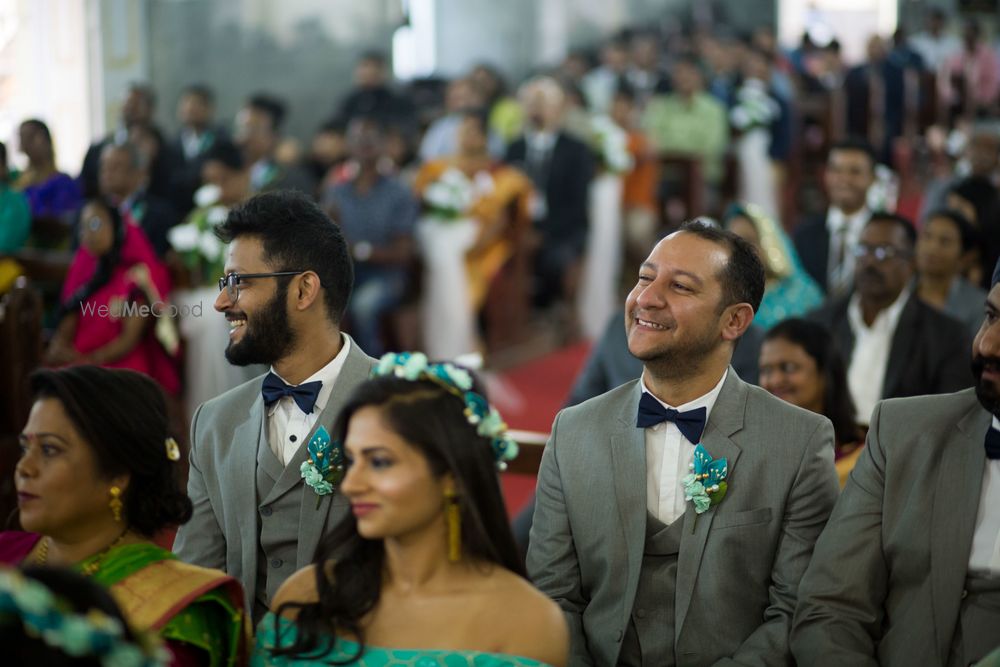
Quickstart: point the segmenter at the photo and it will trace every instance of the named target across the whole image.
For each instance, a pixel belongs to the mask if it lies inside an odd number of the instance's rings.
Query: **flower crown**
[[[29,636],[39,638],[47,645],[73,657],[91,656],[107,667],[154,667],[167,664],[169,657],[162,647],[145,642],[137,643],[127,640],[121,621],[93,608],[84,615],[67,610],[68,605],[55,596],[45,585],[12,569],[0,571],[0,619],[11,616],[18,618]],[[136,640],[149,639],[144,634]]]
[[[429,364],[425,354],[418,352],[403,352],[384,354],[372,371],[372,377],[391,376],[411,381],[428,380],[462,399],[465,405],[464,413],[469,423],[476,428],[478,435],[489,439],[498,470],[505,470],[508,462],[517,457],[518,445],[510,435],[498,411],[489,404],[484,396],[472,391],[473,379],[467,370],[446,362]]]

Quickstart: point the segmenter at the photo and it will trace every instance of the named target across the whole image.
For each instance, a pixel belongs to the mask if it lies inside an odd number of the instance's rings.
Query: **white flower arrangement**
[[[744,132],[759,127],[768,127],[780,114],[780,107],[768,91],[764,82],[757,79],[749,79],[736,91],[736,101],[730,112],[730,120],[734,128]]]
[[[607,115],[599,114],[591,117],[591,125],[592,145],[606,169],[612,173],[623,174],[628,172],[634,167],[634,161],[628,150],[628,134]]]

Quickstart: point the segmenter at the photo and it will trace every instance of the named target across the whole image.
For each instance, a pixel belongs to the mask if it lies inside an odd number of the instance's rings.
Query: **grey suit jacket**
[[[796,408],[742,381],[731,368],[705,428],[702,444],[713,458],[726,457],[729,469],[727,497],[697,518],[692,505],[686,510],[677,571],[675,607],[675,653],[678,666],[721,664],[783,665],[790,661],[787,639],[799,581],[835,501],[839,488],[833,462],[834,432],[827,418]],[[542,459],[528,555],[528,572],[538,587],[561,605],[570,624],[573,664],[615,665],[632,609],[642,562],[646,520],[646,463],[644,431],[635,425],[641,390],[638,379],[558,414]]]
[[[247,604],[251,606],[256,598],[259,521],[256,482],[258,446],[268,446],[264,424],[265,410],[261,395],[262,375],[204,403],[192,418],[188,493],[194,506],[193,518],[178,530],[173,550],[182,561],[202,566],[221,569],[242,583]],[[339,493],[320,497],[319,506],[314,491],[303,482],[297,471],[308,456],[306,445],[311,433],[285,468],[295,470],[295,475],[283,475],[271,492],[270,498],[290,493],[301,494],[300,510],[286,520],[298,524],[299,539],[296,551],[294,572],[312,561],[319,539],[346,514],[348,503]],[[375,362],[352,341],[349,353],[325,408],[316,423],[330,430],[353,389],[368,378]]]
[[[897,665],[946,664],[959,613],[979,502],[985,460],[984,439],[992,417],[979,403],[972,388],[957,393],[882,401],[874,410],[866,446],[815,549],[814,557],[803,579],[791,639],[795,657],[801,665]]]

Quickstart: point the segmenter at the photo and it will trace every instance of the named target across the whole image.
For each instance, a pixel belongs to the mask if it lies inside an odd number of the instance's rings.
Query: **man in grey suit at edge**
[[[729,365],[734,343],[749,327],[764,290],[764,271],[752,248],[732,234],[689,222],[659,243],[641,267],[638,282],[626,299],[625,318],[629,350],[644,363],[643,377],[558,414],[540,466],[535,516],[528,551],[528,572],[535,584],[563,607],[571,628],[573,665],[789,665],[788,634],[800,579],[839,492],[833,461],[833,428],[826,418],[798,409],[739,379]],[[721,501],[686,479],[698,451],[727,462]],[[720,494],[718,478],[698,482]]]
[[[1000,344],[1000,263],[996,265],[985,307],[985,318],[971,347],[975,387],[949,394],[883,400],[874,409],[866,446],[817,545],[813,559],[803,579],[791,639],[794,655],[800,665],[969,665],[1000,645]]]
[[[232,211],[217,233],[229,243],[224,278],[214,309],[224,314],[232,327],[225,355],[233,365],[270,364],[271,371],[204,403],[192,418],[188,493],[194,505],[193,518],[178,531],[173,550],[183,561],[222,569],[242,582],[255,623],[265,613],[277,589],[288,576],[311,562],[320,536],[346,515],[349,505],[337,490],[322,496],[303,482],[299,467],[310,458],[306,445],[322,427],[330,431],[337,415],[355,386],[367,379],[374,362],[338,326],[353,285],[353,267],[340,229],[307,197],[288,190],[258,195]]]

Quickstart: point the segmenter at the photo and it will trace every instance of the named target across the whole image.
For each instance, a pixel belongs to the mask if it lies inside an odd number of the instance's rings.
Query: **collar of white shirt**
[[[728,375],[728,367],[718,382],[709,392],[695,399],[675,408],[663,402],[653,394],[649,390],[645,383],[644,375],[640,377],[641,391],[649,394],[667,409],[674,409],[681,412],[697,409],[702,407],[706,407],[706,424],[713,408],[721,391],[723,385]],[[658,424],[652,427],[655,431],[663,424]],[[691,443],[695,445],[699,443]]]
[[[313,414],[318,415],[324,410],[340,373],[350,352],[351,340],[341,332],[342,347],[336,356],[328,363],[306,379],[301,384],[316,381],[321,381],[322,385],[315,404]],[[269,418],[283,401],[292,401],[291,397],[286,396],[270,406],[267,413]],[[272,365],[270,371],[283,380]]]
[[[826,223],[827,229],[831,236],[835,236],[839,231],[844,230],[852,234],[859,234],[861,229],[871,216],[871,211],[865,206],[852,215],[848,216],[841,209],[834,207],[830,207],[827,212]]]
[[[546,152],[553,147],[556,139],[555,133],[550,131],[529,131],[526,135],[526,143],[530,150],[541,152]]]
[[[902,312],[913,290],[912,285],[908,285],[891,305],[878,314],[870,327],[864,322],[860,306],[860,297],[856,292],[852,295],[848,307],[848,317],[853,333],[857,336],[862,333],[874,334],[879,333],[891,336],[895,330]]]

